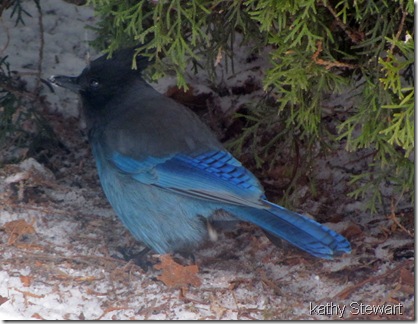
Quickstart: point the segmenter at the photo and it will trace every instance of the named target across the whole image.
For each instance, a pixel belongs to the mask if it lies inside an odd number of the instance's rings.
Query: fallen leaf
[[[409,295],[414,294],[415,290],[415,281],[414,274],[409,270],[405,268],[401,268],[400,271],[400,281],[398,285],[397,286],[397,290],[399,290]]]
[[[37,260],[34,262],[34,266],[37,267],[37,268],[42,266],[43,264],[43,263]]]
[[[184,287],[190,284],[198,288],[201,284],[201,280],[197,275],[199,269],[198,269],[197,265],[184,266],[179,264],[174,261],[170,255],[162,255],[160,257],[161,263],[154,266],[154,268],[158,270],[162,270],[162,274],[156,278],[163,282],[167,286],[173,288],[177,288]]]
[[[341,234],[349,240],[355,237],[359,236],[363,234],[361,227],[355,224],[353,224],[341,232]]]
[[[41,320],[46,320],[40,315],[38,314],[40,313],[35,313],[30,317]]]
[[[35,230],[32,224],[27,223],[25,220],[22,219],[11,221],[4,224],[3,228],[5,231],[9,236],[8,243],[9,245],[13,245],[20,237],[26,234],[34,234]]]
[[[28,276],[20,276],[20,280],[22,283],[24,287],[29,287],[31,283],[32,279],[32,277]]]
[[[1,305],[8,301],[9,299],[0,295],[0,305]]]
[[[413,287],[415,285],[415,281],[414,276],[412,272],[404,268],[401,268],[400,273],[400,275],[401,283],[405,285],[409,285]]]

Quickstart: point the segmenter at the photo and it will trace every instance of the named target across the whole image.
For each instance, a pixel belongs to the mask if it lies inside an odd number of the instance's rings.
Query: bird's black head
[[[78,77],[63,76],[59,75],[50,77],[49,80],[52,84],[69,89],[76,93],[80,94],[84,104],[91,108],[101,109],[112,99],[114,95],[119,94],[133,82],[138,80],[142,80],[140,73],[145,69],[149,62],[147,58],[140,56],[135,57],[137,69],[132,69],[132,65],[135,53],[135,48],[128,48],[120,50],[114,52],[112,57],[108,58],[108,55],[104,55],[91,62],[82,72]]]

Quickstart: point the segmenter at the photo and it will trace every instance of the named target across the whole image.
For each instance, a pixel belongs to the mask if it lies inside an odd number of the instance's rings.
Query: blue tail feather
[[[351,248],[350,243],[341,235],[313,220],[307,217],[288,210],[282,207],[266,201],[266,209],[259,209],[252,207],[234,207],[228,210],[242,220],[250,222],[262,228],[274,236],[281,238],[312,255],[318,257],[326,259],[332,259],[332,257],[344,253],[351,253]]]

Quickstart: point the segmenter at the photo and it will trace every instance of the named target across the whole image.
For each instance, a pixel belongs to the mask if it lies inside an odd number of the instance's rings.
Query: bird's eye
[[[90,87],[94,89],[98,88],[100,84],[98,80],[96,79],[91,79],[89,85],[90,83]]]

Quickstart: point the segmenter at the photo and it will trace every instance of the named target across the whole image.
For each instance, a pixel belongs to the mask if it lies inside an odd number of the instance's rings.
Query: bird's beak
[[[48,79],[51,84],[65,88],[66,88],[78,94],[81,88],[79,84],[78,83],[78,79],[77,77],[73,77],[57,75],[53,75]]]

